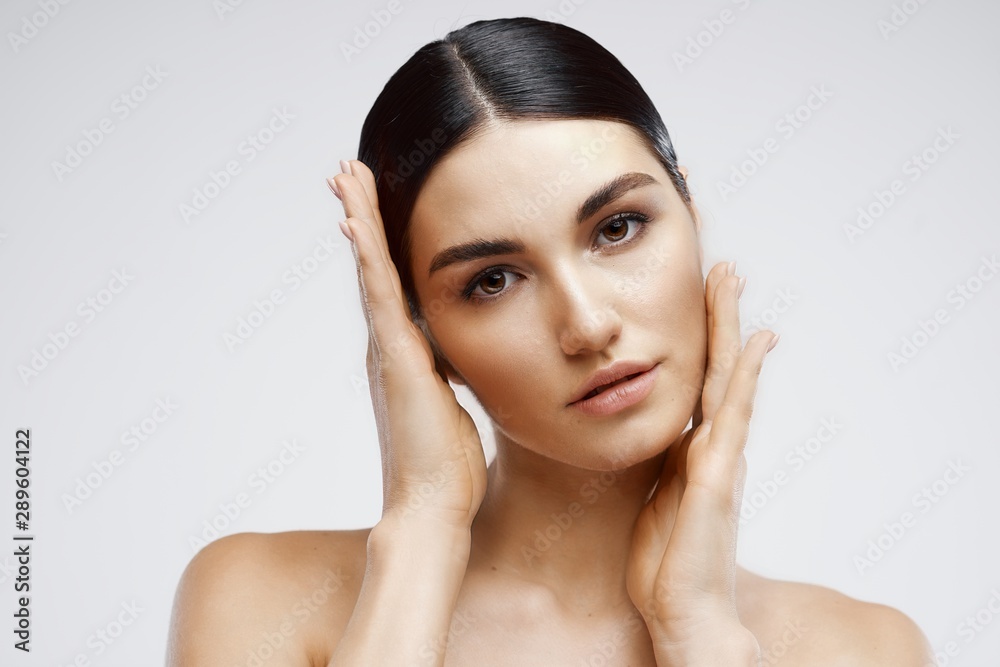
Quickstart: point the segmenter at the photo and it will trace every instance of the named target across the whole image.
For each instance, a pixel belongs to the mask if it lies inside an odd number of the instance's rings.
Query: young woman
[[[735,565],[737,528],[745,471],[744,454],[758,375],[778,336],[766,329],[741,342],[737,301],[744,285],[733,261],[704,272],[699,217],[662,119],[637,81],[614,56],[577,30],[527,17],[475,22],[423,47],[392,76],[364,121],[358,159],[342,162],[343,173],[328,180],[347,214],[341,230],[352,241],[369,335],[367,366],[382,455],[384,494],[382,519],[370,530],[237,534],[214,542],[193,558],[177,588],[168,665],[366,665],[809,665],[923,667],[933,663],[925,637],[907,616],[887,606],[860,602],[823,587],[765,579]],[[450,383],[467,385],[491,419],[498,453],[487,466],[476,425],[457,401]]]

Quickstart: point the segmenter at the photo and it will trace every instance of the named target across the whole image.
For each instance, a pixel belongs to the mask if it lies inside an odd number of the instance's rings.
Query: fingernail
[[[737,290],[737,297],[739,298],[742,294],[744,290],[746,282],[746,277],[744,276],[739,279]]]
[[[342,172],[346,174],[352,174],[352,171],[349,162],[345,160],[340,160],[340,164],[342,169]]]
[[[765,354],[773,349],[776,345],[777,344],[780,337],[780,334],[776,334],[778,335],[775,335],[768,347]]]
[[[339,223],[341,229],[346,238],[353,243],[354,242],[354,238],[349,226],[345,220]]]
[[[726,275],[735,275],[736,265],[736,260],[732,260],[729,264],[728,263]]]
[[[342,196],[336,183],[332,177],[327,179],[328,185],[333,193],[338,199],[342,200]]]

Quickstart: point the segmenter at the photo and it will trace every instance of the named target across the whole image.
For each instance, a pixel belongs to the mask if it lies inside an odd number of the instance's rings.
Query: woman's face
[[[490,129],[457,147],[433,168],[416,201],[411,220],[413,277],[426,328],[444,357],[451,380],[468,385],[501,434],[533,452],[576,466],[598,470],[627,467],[660,453],[684,430],[700,397],[707,345],[705,301],[698,226],[664,169],[636,131],[624,124],[592,120],[513,121]],[[570,404],[590,374],[620,360],[658,363],[651,392],[642,401],[609,415],[592,416]]]

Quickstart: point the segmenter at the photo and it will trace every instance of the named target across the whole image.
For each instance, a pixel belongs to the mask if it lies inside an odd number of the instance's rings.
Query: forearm
[[[444,645],[468,562],[471,539],[469,530],[451,529],[422,522],[411,517],[402,518],[385,516],[372,530],[368,542],[368,563],[355,609],[328,667],[358,667],[372,665],[441,666],[444,659]]]

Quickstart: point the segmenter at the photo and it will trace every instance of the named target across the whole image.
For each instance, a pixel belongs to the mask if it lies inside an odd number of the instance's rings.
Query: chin
[[[690,422],[691,417],[658,414],[655,409],[646,415],[618,423],[610,429],[589,429],[579,434],[578,446],[559,452],[565,456],[552,457],[574,466],[595,471],[620,471],[643,463],[665,452],[674,443],[678,441]]]
[[[664,433],[661,426],[656,432],[637,440],[632,446],[619,448],[610,453],[607,469],[623,469],[638,465],[662,454],[670,448],[681,436],[684,428],[671,429],[668,433]]]
[[[654,394],[648,397],[648,403],[643,409],[622,422],[619,428],[621,433],[626,433],[632,445],[628,447],[622,447],[617,450],[620,458],[632,460],[637,463],[657,455],[667,450],[674,442],[678,441],[691,422],[695,404],[694,400],[687,395],[664,391],[665,396]]]

